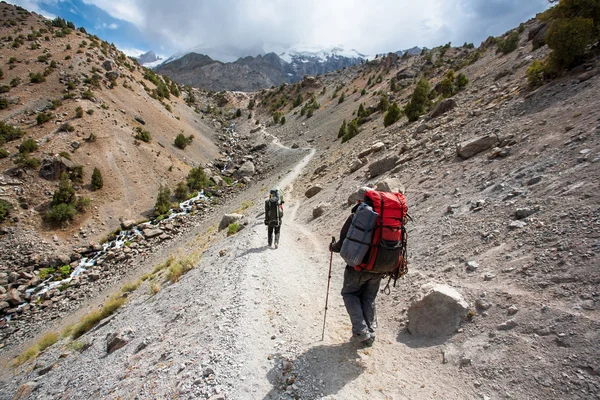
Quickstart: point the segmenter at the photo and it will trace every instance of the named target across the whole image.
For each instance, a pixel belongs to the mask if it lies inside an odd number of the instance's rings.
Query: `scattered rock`
[[[460,293],[450,286],[437,284],[429,284],[423,288],[425,293],[421,299],[412,303],[408,310],[408,329],[411,334],[416,336],[428,338],[434,338],[452,335],[456,332],[460,325],[468,310],[468,305]]]
[[[315,185],[307,190],[305,193],[305,195],[307,198],[311,198],[320,192],[323,188],[321,185]]]

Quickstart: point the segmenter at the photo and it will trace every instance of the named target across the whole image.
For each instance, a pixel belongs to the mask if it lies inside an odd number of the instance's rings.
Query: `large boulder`
[[[124,330],[107,334],[106,341],[106,351],[107,355],[112,353],[117,350],[123,347],[127,344],[134,338],[134,332],[130,329],[124,329]]]
[[[211,179],[215,184],[217,187],[221,187],[225,186],[225,182],[221,177],[217,175],[214,175],[210,177],[210,181]]]
[[[256,170],[254,164],[250,161],[246,161],[236,170],[234,174],[237,180],[245,177],[250,177],[254,175]]]
[[[397,161],[398,161],[399,157],[394,155],[376,161],[370,164],[368,168],[369,168],[369,172],[371,177],[375,177],[380,175],[394,168]]]
[[[55,157],[47,158],[43,160],[39,172],[39,176],[44,179],[52,181],[58,180],[63,172],[67,172],[73,170],[75,167],[75,163],[65,158],[60,156]]]
[[[442,115],[451,110],[455,108],[457,104],[455,100],[451,98],[440,101],[431,112],[430,114],[430,118],[435,118]]]
[[[356,160],[350,165],[350,173],[354,173],[355,172],[367,164],[368,162],[366,158],[360,158]]]
[[[310,188],[305,192],[305,196],[308,198],[310,198],[314,196],[320,192],[323,189],[321,185],[316,185]]]
[[[408,310],[408,330],[412,335],[425,338],[436,338],[450,336],[458,330],[463,319],[466,315],[469,309],[468,303],[464,299],[460,293],[450,286],[437,284],[423,286],[424,293],[422,298],[411,305]]]
[[[313,218],[317,218],[323,215],[331,206],[329,203],[321,203],[317,205],[317,206],[313,208],[313,213],[312,211],[313,217]]]
[[[457,155],[464,159],[470,158],[486,150],[493,148],[498,142],[498,138],[494,135],[488,135],[486,136],[480,137],[467,142],[461,143],[457,148]]]
[[[395,178],[386,178],[376,183],[375,190],[385,192],[396,193],[398,192],[404,194],[405,188],[403,184],[401,183],[399,179]]]
[[[227,228],[230,224],[235,223],[239,221],[244,218],[244,215],[240,214],[233,213],[231,214],[226,214],[223,216],[218,229],[220,231]]]

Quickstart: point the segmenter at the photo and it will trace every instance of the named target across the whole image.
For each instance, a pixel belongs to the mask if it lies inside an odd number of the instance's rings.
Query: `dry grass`
[[[83,318],[81,322],[74,327],[71,336],[73,339],[77,339],[92,328],[99,322],[103,319],[109,316],[113,313],[119,308],[126,302],[126,298],[120,297],[116,297],[107,301],[101,309],[90,313]]]
[[[175,260],[173,256],[170,256],[169,258],[162,263],[155,267],[153,271],[152,270],[152,274],[155,274],[171,266],[171,265]]]
[[[134,291],[138,288],[142,281],[140,279],[140,281],[133,283],[125,284],[121,289],[121,293],[133,292]]]
[[[192,269],[193,269],[195,265],[194,256],[189,257],[184,259],[178,260],[170,266],[165,278],[166,281],[170,281],[173,283],[178,282],[181,277]]]
[[[14,359],[12,362],[13,368],[21,365],[28,361],[37,357],[39,353],[43,351],[57,342],[59,338],[58,334],[53,332],[49,332],[42,337],[38,343],[30,347]]]
[[[156,295],[161,289],[161,285],[157,282],[151,282],[150,287],[150,295]]]

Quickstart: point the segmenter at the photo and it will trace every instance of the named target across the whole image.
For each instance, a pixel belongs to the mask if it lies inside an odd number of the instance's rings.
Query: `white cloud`
[[[430,0],[327,0],[81,0],[69,0],[75,3],[79,1],[99,7],[115,18],[129,22],[138,28],[144,40],[166,54],[197,48],[223,53],[232,53],[238,56],[255,55],[263,49],[264,44],[303,44],[324,46],[339,45],[368,54],[400,50],[416,46],[432,47],[450,42],[456,46],[469,41],[477,45],[490,35],[497,36],[525,21],[549,6],[547,0]],[[65,0],[24,0],[20,2],[32,5]],[[119,28],[107,26],[110,30]]]
[[[94,5],[106,12],[114,18],[129,22],[135,25],[139,28],[143,28],[145,20],[144,14],[153,12],[145,7],[146,3],[142,0],[80,0],[84,3],[90,5]]]

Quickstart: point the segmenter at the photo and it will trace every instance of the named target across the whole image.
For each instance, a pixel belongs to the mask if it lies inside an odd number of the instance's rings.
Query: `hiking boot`
[[[370,338],[360,342],[362,343],[365,347],[372,347],[375,339],[375,337],[370,337]]]
[[[279,243],[275,242],[274,247],[276,250],[278,248],[278,244]]]
[[[352,337],[350,338],[350,342],[359,343],[363,343],[366,341],[370,340],[370,336],[368,332],[361,332],[359,333],[353,333]]]

